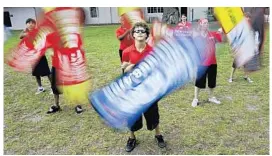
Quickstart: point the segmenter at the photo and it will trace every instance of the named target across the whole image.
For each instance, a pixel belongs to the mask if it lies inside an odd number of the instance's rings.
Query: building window
[[[150,13],[163,13],[163,7],[147,7],[147,12]]]
[[[266,15],[270,15],[270,12],[269,7],[265,7],[265,13]]]
[[[98,7],[90,7],[90,10],[91,18],[95,18],[98,17]]]
[[[217,20],[214,15],[214,8],[212,7],[208,7],[208,9],[206,13],[207,17],[208,20],[211,21],[216,21]]]
[[[214,10],[213,7],[208,7],[208,15],[213,15],[214,14]]]

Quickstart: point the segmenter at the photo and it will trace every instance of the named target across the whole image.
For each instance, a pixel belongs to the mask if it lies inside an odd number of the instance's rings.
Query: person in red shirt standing
[[[132,34],[135,43],[123,51],[122,60],[122,70],[123,68],[125,73],[133,69],[134,66],[143,59],[152,51],[152,47],[151,47],[146,43],[146,39],[150,36],[149,35],[150,32],[147,24],[142,22],[138,22],[133,26],[131,34]],[[144,114],[146,120],[147,128],[148,130],[152,130],[155,129],[155,137],[157,141],[160,148],[162,148],[166,147],[166,143],[164,141],[159,129],[159,118],[158,101],[156,101]],[[130,152],[135,148],[136,144],[136,138],[134,132],[142,128],[143,126],[142,120],[142,116],[141,116],[130,129],[131,133],[129,138],[127,142],[126,149],[127,152]]]
[[[174,30],[173,33],[173,35],[177,37],[178,40],[181,37],[188,37],[188,39],[191,39],[192,33],[192,27],[191,23],[187,22],[186,18],[187,19],[188,18],[184,15],[186,14],[182,14],[181,16],[181,20],[176,26],[173,30]]]
[[[222,103],[213,96],[213,91],[216,86],[217,67],[216,56],[216,52],[215,54],[216,48],[216,43],[218,42],[222,42],[222,32],[215,32],[209,31],[208,26],[208,20],[206,19],[200,19],[198,23],[198,33],[195,35],[194,33],[194,39],[201,41],[197,44],[195,45],[199,47],[198,48],[202,53],[202,57],[201,55],[202,61],[203,59],[202,64],[198,69],[197,77],[195,85],[195,95],[191,106],[196,107],[198,103],[198,97],[200,89],[202,89],[206,88],[206,80],[208,77],[209,97],[208,101],[214,103],[218,104]]]
[[[39,94],[43,92],[45,92],[45,88],[42,86],[41,77],[46,76],[47,76],[51,84],[50,71],[47,59],[45,55],[41,57],[41,58],[35,67],[32,72],[32,76],[35,76],[36,80],[38,84],[38,88],[36,93],[34,94]],[[30,18],[29,17],[26,21],[26,29],[23,30],[20,35],[20,39],[22,39],[28,35],[31,32],[35,29],[36,29],[36,21],[34,19]]]
[[[61,111],[61,108],[59,102],[59,97],[64,91],[63,86],[64,88],[64,81],[59,80],[61,76],[65,76],[66,80],[71,82],[71,78],[66,75],[68,70],[65,72],[63,67],[67,66],[71,69],[75,68],[69,64],[63,64],[68,62],[63,60],[70,58],[66,55],[62,55],[65,53],[74,53],[70,60],[74,59],[72,64],[80,64],[82,68],[80,70],[77,67],[78,77],[86,77],[84,72],[85,66],[85,52],[83,49],[83,43],[81,35],[79,30],[80,30],[79,26],[83,21],[82,12],[79,8],[61,7],[55,8],[44,8],[45,14],[45,19],[44,23],[46,23],[50,26],[54,28],[57,18],[52,18],[52,15],[54,15],[60,19],[57,24],[60,28],[67,31],[61,31],[57,29],[52,32],[46,36],[46,48],[52,48],[54,52],[52,56],[52,71],[51,69],[52,79],[51,88],[53,92],[54,96],[55,103],[51,106],[47,112],[49,114],[55,113]],[[83,113],[83,108],[78,101],[74,111],[78,114]],[[73,21],[70,23],[65,22],[65,19],[69,19],[66,21]],[[63,14],[63,11],[71,13],[69,14]],[[74,77],[72,81],[77,81]],[[71,14],[75,16],[66,16]],[[79,31],[68,31],[70,30],[77,30]],[[75,84],[70,83],[70,86]],[[72,28],[74,29],[67,29]]]
[[[181,17],[181,23],[180,21],[177,25],[177,27],[182,28],[192,29],[191,28],[192,26],[190,22],[187,22],[187,18],[185,14],[182,14]]]
[[[116,31],[116,36],[120,41],[119,54],[121,62],[122,62],[122,56],[123,50],[133,44],[134,41],[130,33],[130,29],[127,29],[124,25],[124,19],[121,15],[120,19],[121,25]],[[124,74],[124,71],[123,72]]]

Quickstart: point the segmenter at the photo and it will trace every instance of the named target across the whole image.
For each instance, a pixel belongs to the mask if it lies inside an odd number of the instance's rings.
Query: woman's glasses
[[[146,33],[146,30],[134,30],[134,33]]]

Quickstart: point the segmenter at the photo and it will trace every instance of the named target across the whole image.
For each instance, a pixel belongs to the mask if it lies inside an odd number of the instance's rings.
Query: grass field
[[[265,155],[269,154],[269,30],[267,30],[264,52],[263,69],[250,75],[254,82],[250,84],[243,80],[243,70],[237,70],[233,84],[227,81],[230,73],[232,62],[228,44],[223,44],[218,46],[217,56],[218,68],[216,95],[221,101],[221,105],[212,104],[207,102],[208,92],[204,91],[200,92],[201,105],[195,108],[191,107],[194,90],[194,86],[190,84],[162,99],[159,104],[162,132],[168,145],[166,149],[160,149],[154,141],[154,132],[147,131],[145,127],[136,133],[139,145],[130,153],[125,152],[124,148],[128,137],[128,133],[119,133],[104,125],[96,112],[87,103],[83,105],[85,113],[78,115],[74,112],[74,107],[63,100],[62,95],[60,101],[63,111],[52,115],[47,115],[46,111],[54,102],[53,95],[49,95],[50,85],[47,78],[43,78],[42,82],[48,91],[35,96],[37,85],[35,79],[30,75],[15,72],[5,64],[4,69],[4,154],[37,154],[41,155],[62,154],[82,154],[115,154],[152,155],[177,154],[181,155],[194,154],[212,155],[226,154],[230,155],[259,154]],[[107,84],[120,75],[121,71],[118,51],[119,43],[115,36],[116,25],[85,27],[84,34],[84,42],[88,64],[88,69],[91,74],[92,86],[92,91]],[[13,32],[13,36],[3,45],[5,52],[18,43],[18,32]],[[47,54],[49,63],[52,59]]]

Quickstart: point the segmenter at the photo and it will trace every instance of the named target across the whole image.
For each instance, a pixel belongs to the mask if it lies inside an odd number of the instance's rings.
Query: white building
[[[119,23],[118,11],[116,7],[84,7],[85,17],[85,24],[110,24]]]
[[[183,14],[185,14],[187,16],[187,20],[190,21],[194,21],[194,20],[202,18],[207,17],[206,13],[208,12],[209,8],[207,7],[177,7],[177,8],[179,11],[180,15]],[[144,10],[146,20],[150,22],[154,19],[156,19],[156,18],[161,20],[162,18],[163,11],[163,7],[145,7],[147,8],[143,8],[143,12]]]
[[[32,18],[36,20],[42,10],[42,8],[38,7],[5,7],[4,10],[4,23],[5,25],[10,27],[10,29],[15,30],[25,29],[25,22],[27,18]],[[115,7],[83,7],[83,8],[85,15],[85,25],[100,24],[114,24],[119,23],[118,9]],[[194,21],[201,18],[206,17],[208,12],[212,13],[212,9],[209,7],[176,7],[179,11],[180,14],[184,14],[188,16],[188,21]],[[142,9],[144,13],[145,19],[146,21],[151,22],[155,19],[157,19],[161,20],[162,18],[163,11],[163,7],[143,7]]]
[[[42,12],[41,8],[27,7],[5,7],[4,10],[4,25],[5,25],[13,30],[17,30],[24,29],[25,27],[25,22],[28,18],[32,18],[36,20],[39,13],[40,13],[41,10]]]

